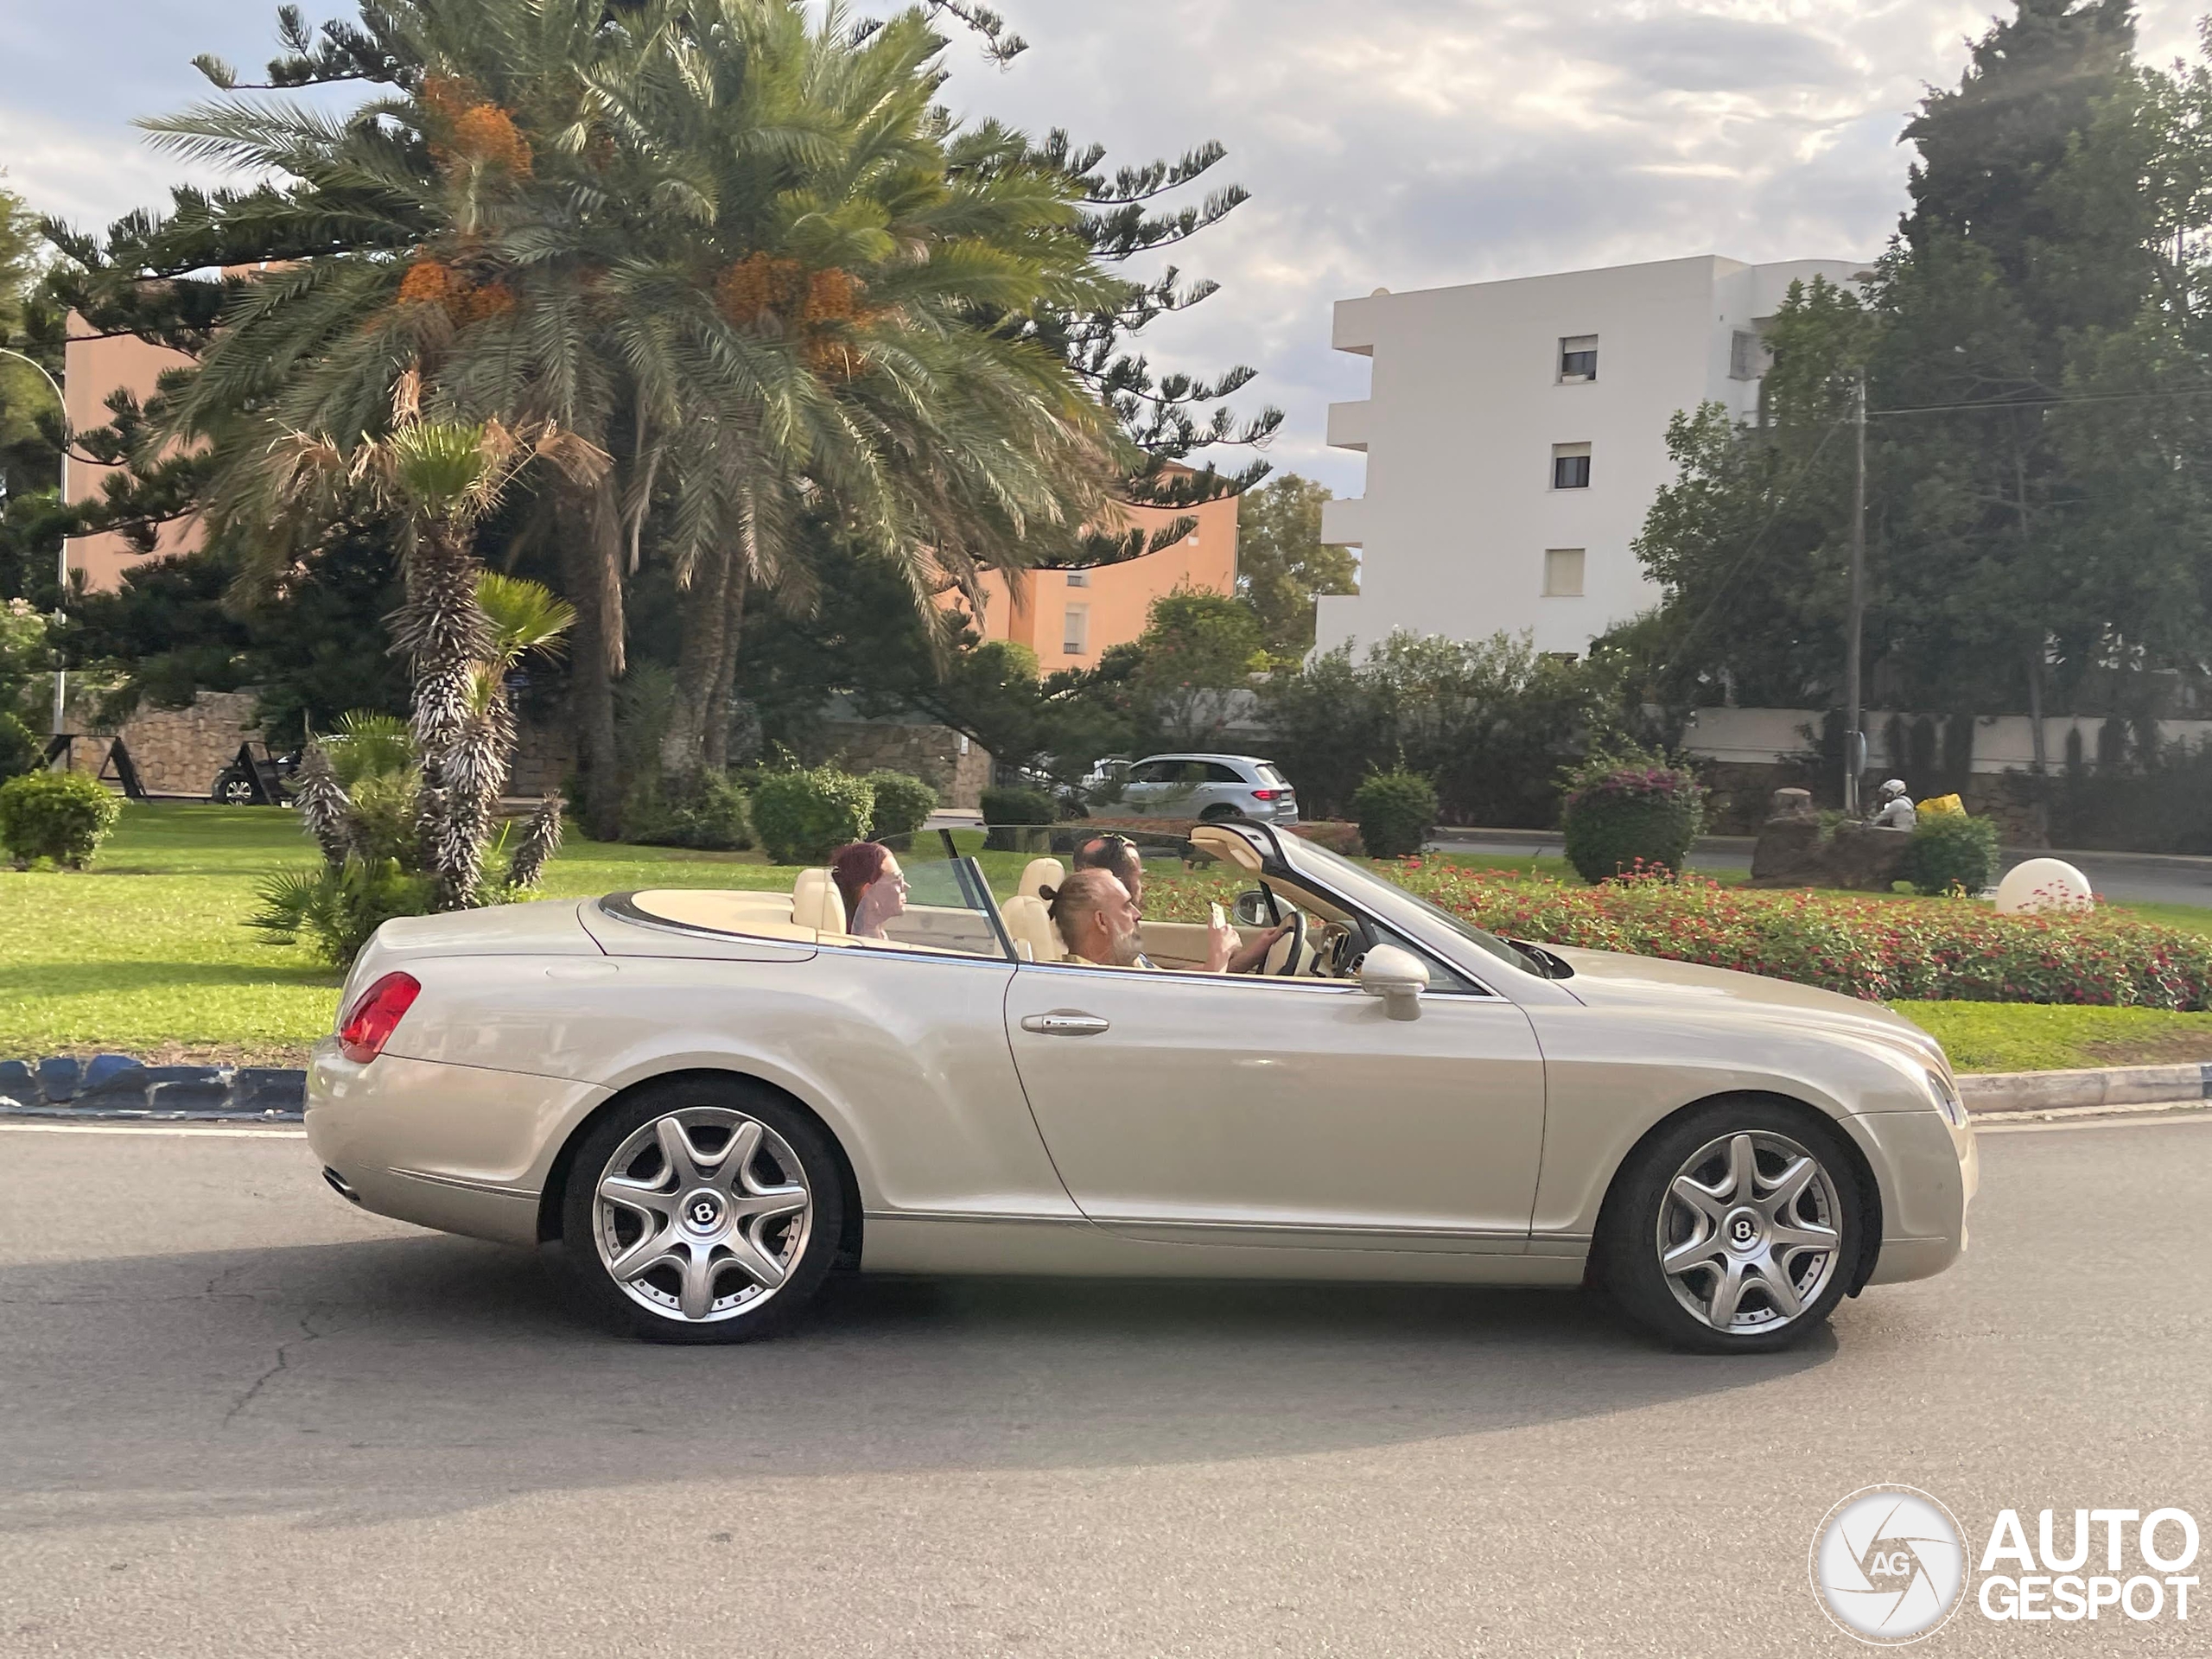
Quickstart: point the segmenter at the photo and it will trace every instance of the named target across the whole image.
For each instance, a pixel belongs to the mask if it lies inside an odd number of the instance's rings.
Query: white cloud
[[[1876,252],[1903,205],[1906,156],[1895,141],[1927,83],[1953,83],[1999,0],[1132,0],[1077,8],[1063,0],[995,0],[1034,48],[1003,74],[982,67],[968,42],[956,41],[949,96],[958,107],[1108,143],[1116,162],[1140,162],[1217,137],[1232,152],[1217,175],[1251,188],[1255,200],[1179,254],[1186,268],[1221,280],[1221,294],[1145,336],[1154,361],[1204,373],[1243,360],[1263,372],[1239,402],[1274,401],[1290,412],[1273,458],[1356,493],[1362,463],[1321,443],[1325,402],[1363,395],[1365,364],[1327,350],[1331,302],[1384,285],[1401,289],[1706,251],[1760,259]],[[209,49],[248,67],[270,54],[272,0],[110,0],[90,35],[81,10],[22,5],[0,15],[0,167],[38,208],[96,227],[130,207],[157,205],[182,169],[143,148],[129,118],[182,105],[207,91],[188,59]],[[2139,7],[2143,56],[2159,62],[2190,48],[2199,0],[2149,0]],[[342,0],[322,0],[311,18],[350,10]]]

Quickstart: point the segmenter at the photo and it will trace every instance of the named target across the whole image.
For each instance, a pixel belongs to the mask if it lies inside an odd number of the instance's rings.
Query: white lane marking
[[[2212,1123],[2212,1111],[2200,1111],[2183,1114],[2143,1116],[2115,1116],[2057,1121],[2018,1122],[1975,1124],[1976,1137],[2024,1133],[2082,1132],[2107,1129],[2133,1128]]]
[[[198,1124],[72,1123],[31,1121],[0,1121],[0,1131],[67,1134],[191,1137],[305,1138],[305,1128],[278,1126],[259,1127],[213,1123]]]

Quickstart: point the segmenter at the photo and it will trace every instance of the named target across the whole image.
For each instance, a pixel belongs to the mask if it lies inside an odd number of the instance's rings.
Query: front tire
[[[1639,1147],[1618,1174],[1594,1251],[1602,1282],[1629,1319],[1673,1346],[1705,1354],[1765,1352],[1791,1346],[1822,1325],[1844,1294],[1862,1248],[1866,1205],[1848,1145],[1836,1129],[1803,1112],[1761,1098],[1716,1101],[1694,1110]]]
[[[815,1120],[762,1085],[734,1077],[675,1078],[641,1089],[592,1129],[577,1152],[563,1203],[563,1240],[583,1301],[601,1318],[646,1339],[674,1343],[725,1343],[769,1334],[787,1326],[815,1295],[835,1261],[843,1225],[842,1185],[829,1139]]]

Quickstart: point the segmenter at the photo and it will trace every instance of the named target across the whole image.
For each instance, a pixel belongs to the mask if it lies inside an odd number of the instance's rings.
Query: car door
[[[1047,1148],[1077,1206],[1092,1220],[1117,1230],[1175,1242],[1517,1252],[1525,1250],[1544,1129],[1544,1065],[1528,1018],[1512,1001],[1484,995],[1429,994],[1414,1020],[1390,1020],[1382,1001],[1349,983],[1025,963],[1007,986],[1007,1027],[1018,1071]]]
[[[1154,810],[1156,802],[1165,791],[1167,780],[1174,769],[1172,762],[1151,761],[1131,767],[1127,773],[1122,793],[1122,809],[1131,816],[1147,816]]]

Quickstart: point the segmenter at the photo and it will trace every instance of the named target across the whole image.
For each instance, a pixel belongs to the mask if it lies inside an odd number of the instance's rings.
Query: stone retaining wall
[[[822,726],[822,741],[829,759],[848,771],[861,774],[880,768],[900,772],[920,779],[938,791],[942,806],[966,810],[979,809],[981,791],[988,785],[992,765],[989,754],[947,726],[888,721],[828,721]]]
[[[117,732],[81,736],[73,748],[73,768],[96,775],[105,768],[113,742],[119,735],[145,789],[153,793],[207,798],[218,774],[232,760],[241,742],[262,741],[256,712],[258,693],[248,690],[231,692],[200,691],[190,707],[171,709],[143,704]]]

